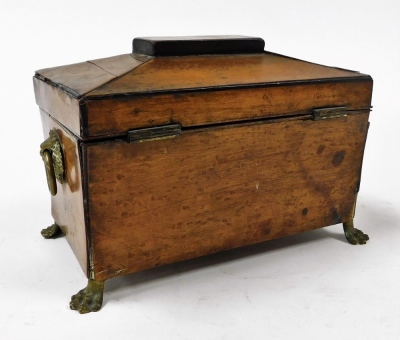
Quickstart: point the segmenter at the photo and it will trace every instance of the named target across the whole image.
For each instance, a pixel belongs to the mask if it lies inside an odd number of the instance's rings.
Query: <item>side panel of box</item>
[[[57,183],[57,194],[51,197],[51,203],[52,215],[56,223],[58,224],[65,235],[77,259],[86,275],[88,275],[88,259],[83,200],[82,179],[81,166],[78,141],[76,137],[53,120],[44,110],[40,109],[43,129],[45,139],[48,138],[50,129],[56,129],[62,144],[64,155],[65,176],[66,180],[64,184]]]
[[[368,122],[368,112],[345,117],[318,121],[298,120],[227,126],[185,131],[176,138],[129,144],[123,140],[83,145],[87,159],[88,192],[94,278],[100,280],[156,266],[343,222],[350,220],[360,177],[360,172]]]
[[[72,97],[69,94],[58,87],[53,86],[35,77],[33,79],[36,102],[40,108],[49,113],[62,124],[66,126],[78,136],[81,136],[80,108],[79,100]]]

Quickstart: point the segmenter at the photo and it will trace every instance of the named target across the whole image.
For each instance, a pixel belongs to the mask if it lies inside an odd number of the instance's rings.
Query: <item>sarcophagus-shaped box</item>
[[[356,72],[315,64],[264,51],[263,39],[238,36],[162,38],[136,38],[133,42],[133,53],[37,71],[34,77],[36,101],[40,108],[45,138],[41,151],[52,196],[52,215],[56,223],[42,232],[45,237],[51,237],[60,229],[66,236],[90,284],[72,298],[71,308],[84,312],[100,309],[105,280],[144,269],[343,222],[346,236],[351,243],[365,243],[369,237],[353,227],[353,214],[358,191],[371,102],[372,80],[370,76]]]

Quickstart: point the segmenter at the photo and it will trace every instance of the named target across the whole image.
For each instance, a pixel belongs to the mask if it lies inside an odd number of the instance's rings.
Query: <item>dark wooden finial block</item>
[[[230,36],[208,36],[186,37],[141,37],[133,39],[133,52],[150,56],[177,56],[194,55],[217,54],[236,54],[259,53],[263,52],[265,44],[264,40],[260,38],[235,35]]]

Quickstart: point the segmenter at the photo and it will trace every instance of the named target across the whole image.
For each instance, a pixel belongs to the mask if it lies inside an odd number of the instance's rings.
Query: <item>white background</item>
[[[398,0],[264,1],[208,1],[86,1],[0,0],[1,115],[0,150],[0,339],[308,339],[400,339],[400,177],[399,173],[400,119],[400,4]],[[138,36],[167,35],[208,35],[213,34],[240,34],[263,37],[267,50],[327,65],[362,71],[374,77],[373,110],[364,161],[363,177],[355,223],[372,238],[365,247],[346,244],[340,225],[203,258],[163,267],[111,280],[106,283],[103,310],[83,316],[69,309],[69,297],[86,285],[86,279],[65,239],[43,240],[39,231],[51,223],[50,204],[39,147],[43,138],[39,114],[33,95],[32,77],[35,70],[131,52],[131,39]]]

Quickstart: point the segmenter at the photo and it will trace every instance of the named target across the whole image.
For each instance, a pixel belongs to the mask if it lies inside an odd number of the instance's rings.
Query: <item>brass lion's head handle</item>
[[[65,182],[65,172],[63,156],[63,152],[61,142],[55,129],[49,131],[49,136],[40,146],[41,149],[40,152],[43,162],[44,161],[47,179],[49,191],[53,197],[57,194],[57,186],[56,181],[62,184]]]

